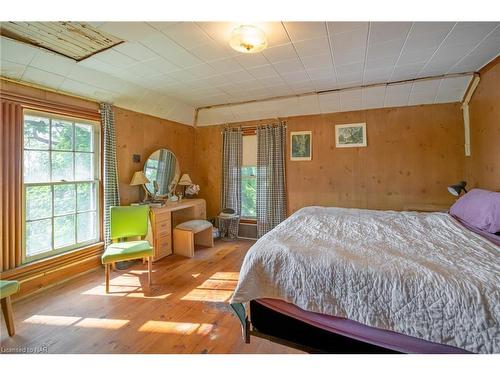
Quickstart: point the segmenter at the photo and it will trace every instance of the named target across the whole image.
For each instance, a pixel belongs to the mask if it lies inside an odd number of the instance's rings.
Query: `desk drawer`
[[[167,232],[169,236],[171,233],[171,222],[169,221],[163,221],[161,222],[156,222],[155,229],[155,235],[160,237],[165,235]]]
[[[155,252],[154,260],[156,260],[168,255],[172,253],[171,243],[172,245],[171,236],[166,236],[164,237],[160,237],[156,239],[155,243],[154,254]]]

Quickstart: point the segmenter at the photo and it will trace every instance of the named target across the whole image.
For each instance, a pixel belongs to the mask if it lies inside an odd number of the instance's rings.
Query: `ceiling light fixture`
[[[267,39],[265,33],[257,27],[250,25],[243,25],[236,28],[232,31],[229,43],[232,48],[237,51],[244,53],[255,53],[259,52],[263,50],[267,47]]]

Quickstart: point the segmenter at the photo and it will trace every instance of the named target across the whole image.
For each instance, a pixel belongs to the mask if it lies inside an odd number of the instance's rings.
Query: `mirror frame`
[[[147,186],[147,184],[144,185],[144,187],[150,196],[154,199],[160,198],[162,199],[166,198],[175,191],[180,177],[180,164],[178,159],[175,154],[170,150],[166,148],[161,148],[152,152],[147,159],[144,164],[143,169],[144,174],[146,174],[146,167],[148,162],[153,154],[162,150],[169,152],[174,156],[176,163],[175,169],[175,173],[174,177],[172,181],[174,183],[171,189],[165,194],[154,194],[154,192],[151,192]]]

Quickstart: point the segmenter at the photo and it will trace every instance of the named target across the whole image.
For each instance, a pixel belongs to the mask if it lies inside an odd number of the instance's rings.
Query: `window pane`
[[[241,213],[243,217],[256,217],[256,182],[257,182],[255,177],[256,173],[256,167],[242,167],[241,199]]]
[[[49,149],[49,119],[41,117],[32,116],[26,115],[24,118],[24,147],[28,149]]]
[[[52,215],[52,197],[51,186],[30,186],[26,188],[26,220],[33,220],[45,218],[50,218]]]
[[[52,150],[73,150],[73,126],[71,122],[60,120],[52,119]]]
[[[241,168],[241,173],[242,177],[256,177],[256,171],[257,167],[253,166],[247,166]]]
[[[75,215],[65,215],[67,216],[54,217],[54,247],[58,248],[74,244],[75,242]]]
[[[75,150],[78,151],[89,151],[89,152],[93,151],[93,134],[91,125],[81,124],[75,124]]]
[[[89,180],[93,179],[93,154],[89,153],[75,153],[75,180]]]
[[[73,172],[73,152],[52,152],[52,181],[70,181],[74,179]]]
[[[42,220],[31,222],[26,222],[26,256],[32,256],[46,251],[50,251],[51,249],[52,226],[51,219]]]
[[[96,212],[87,212],[83,213],[77,214],[77,241],[80,242],[91,240],[96,238]]]
[[[49,182],[50,180],[49,155],[49,151],[24,151],[24,182]]]
[[[78,212],[84,211],[95,210],[95,183],[81,183],[77,185],[77,208]]]
[[[63,185],[54,185],[54,215],[60,215],[70,213],[74,213],[76,209],[76,188],[74,184],[65,184]]]

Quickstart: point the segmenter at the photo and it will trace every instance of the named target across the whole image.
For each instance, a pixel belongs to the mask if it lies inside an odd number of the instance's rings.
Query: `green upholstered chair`
[[[9,336],[13,336],[15,333],[15,329],[13,317],[11,301],[10,296],[16,293],[19,289],[19,282],[14,280],[0,280],[0,293],[1,305]]]
[[[152,266],[153,248],[149,242],[144,239],[148,231],[148,224],[149,206],[145,205],[137,206],[116,206],[110,208],[110,221],[111,229],[110,233],[112,242],[106,249],[101,258],[105,267],[106,281],[106,293],[109,293],[109,283],[110,269],[116,262],[137,259],[148,259],[148,284],[151,285],[151,276]],[[140,238],[133,240],[131,238]]]

